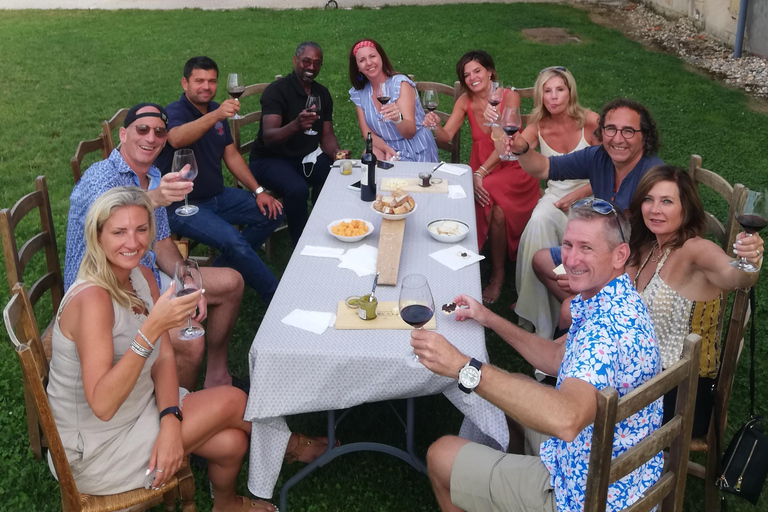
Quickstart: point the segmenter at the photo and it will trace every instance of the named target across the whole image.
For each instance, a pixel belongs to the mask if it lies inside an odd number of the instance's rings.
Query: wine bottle
[[[377,160],[373,152],[373,144],[371,132],[368,132],[366,140],[366,148],[361,160],[362,165],[361,174],[361,200],[369,202],[376,200],[376,166]]]

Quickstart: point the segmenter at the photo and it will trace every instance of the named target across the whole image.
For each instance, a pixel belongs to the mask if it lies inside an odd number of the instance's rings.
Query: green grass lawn
[[[322,45],[326,53],[319,81],[329,88],[335,100],[335,129],[342,146],[361,153],[363,144],[348,95],[347,57],[351,43],[364,36],[381,41],[397,69],[423,79],[453,84],[457,59],[469,49],[484,48],[494,56],[502,81],[521,87],[532,86],[539,70],[550,65],[565,65],[577,79],[582,104],[596,110],[614,96],[629,96],[647,104],[658,123],[663,145],[659,155],[667,162],[686,167],[692,152],[703,156],[704,166],[748,187],[768,186],[768,118],[749,109],[747,96],[688,70],[679,59],[647,50],[618,32],[592,23],[586,12],[562,5],[529,5],[478,4],[345,10],[272,11],[256,9],[232,11],[3,11],[0,22],[0,206],[8,206],[32,189],[35,176],[47,175],[62,263],[69,195],[73,185],[69,162],[79,140],[95,138],[102,122],[120,108],[146,101],[166,104],[179,98],[182,65],[191,56],[205,54],[217,60],[221,73],[241,72],[247,83],[271,81],[275,75],[291,72],[291,56],[298,42],[312,38]],[[288,495],[292,511],[437,511],[427,479],[398,460],[379,454],[352,454],[332,463],[298,486]],[[45,463],[33,460],[28,448],[19,366],[4,333],[0,354],[0,510],[60,510],[58,488]],[[342,442],[371,439],[396,442],[402,436],[389,407],[368,404],[355,411],[338,431]],[[438,435],[457,432],[461,417],[441,395],[418,400],[418,449],[421,454]],[[247,291],[229,355],[232,372],[246,376],[248,348],[265,309],[254,293]],[[566,27],[583,42],[550,47],[523,39],[521,28]],[[748,415],[747,364],[743,358],[734,388],[730,431]],[[497,337],[489,332],[488,345],[492,361],[509,370],[530,372],[530,368]],[[312,434],[321,431],[326,423],[322,413],[288,419],[292,427]],[[512,270],[502,297],[494,309],[511,319],[508,306],[515,300]],[[701,509],[702,484],[690,478],[685,510]],[[291,254],[287,236],[283,236],[272,269],[279,276]],[[210,510],[207,478],[197,470],[199,509]],[[768,382],[765,343],[758,344],[757,382]],[[760,280],[757,317],[765,320],[764,279]],[[706,194],[706,208],[722,216],[726,208]],[[470,142],[466,126],[463,133],[463,160],[468,162]],[[299,467],[285,466],[277,490]],[[742,501],[728,499],[733,510],[753,510]],[[49,321],[51,313],[43,306],[38,311],[40,323]],[[259,109],[255,101],[245,99],[244,112]],[[765,384],[758,392],[758,405],[766,404]],[[42,267],[42,259],[32,261],[31,275]],[[0,304],[7,302],[8,290],[0,286]],[[240,492],[245,492],[246,466],[241,473]],[[760,324],[757,337],[765,339],[766,328]],[[223,84],[218,99],[225,97]]]

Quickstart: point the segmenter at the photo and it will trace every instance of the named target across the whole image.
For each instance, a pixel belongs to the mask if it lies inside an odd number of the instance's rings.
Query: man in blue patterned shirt
[[[154,204],[157,236],[152,248],[140,262],[154,271],[160,290],[166,290],[176,262],[183,259],[171,237],[165,206],[183,199],[193,188],[192,182],[180,180],[177,172],[161,177],[159,170],[151,164],[164,146],[167,138],[167,115],[161,106],[143,102],[130,110],[120,131],[121,148],[112,152],[108,158],[89,167],[71,193],[67,232],[64,278],[66,290],[75,281],[85,249],[84,224],[88,210],[97,197],[109,189],[120,186],[137,186],[147,191]],[[202,268],[201,272],[206,292],[198,305],[198,314],[192,318],[198,323],[208,317],[205,337],[190,341],[180,341],[176,332],[169,333],[174,346],[180,386],[194,390],[198,372],[201,364],[206,340],[208,344],[208,357],[205,387],[231,384],[232,380],[227,368],[228,345],[239,309],[244,284],[241,276],[235,270],[222,268]]]
[[[412,331],[413,350],[427,368],[441,375],[458,379],[461,391],[475,392],[500,408],[517,423],[519,438],[515,449],[519,454],[509,454],[450,435],[435,442],[427,454],[430,478],[442,511],[542,511],[579,512],[583,510],[598,390],[611,386],[624,396],[662,371],[659,349],[650,315],[623,270],[630,251],[626,242],[631,230],[624,214],[607,202],[595,200],[571,208],[563,242],[563,261],[573,290],[580,293],[571,304],[573,323],[565,339],[551,341],[526,332],[463,294],[454,301],[467,309],[456,309],[457,321],[470,318],[494,330],[535,367],[558,376],[556,388],[548,387],[520,374],[511,374],[463,355],[440,334],[422,330]],[[622,510],[633,503],[660,478],[663,462],[661,453],[609,487],[607,511]],[[614,458],[642,440],[662,425],[662,404],[660,399],[619,424],[612,452]]]

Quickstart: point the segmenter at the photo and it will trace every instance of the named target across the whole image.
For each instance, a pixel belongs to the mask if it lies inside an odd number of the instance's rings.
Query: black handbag
[[[718,476],[715,483],[720,490],[739,496],[756,505],[768,474],[768,436],[764,433],[765,419],[761,416],[755,415],[754,403],[755,399],[755,370],[754,366],[755,346],[755,292],[753,287],[750,291],[750,304],[752,315],[750,334],[750,420],[741,426],[726,449],[717,472]],[[720,419],[716,417],[715,425],[717,429]],[[720,439],[718,431],[715,438]]]

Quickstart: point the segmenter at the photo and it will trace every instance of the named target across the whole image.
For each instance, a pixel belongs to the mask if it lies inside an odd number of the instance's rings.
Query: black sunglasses
[[[563,72],[567,72],[567,68],[566,68],[562,66],[553,66],[542,69],[539,74],[542,74],[548,71],[553,70]]]
[[[592,210],[602,215],[614,214],[621,237],[622,243],[626,243],[621,224],[618,218],[618,214],[617,210],[613,204],[607,201],[593,198],[586,198],[573,203],[572,207],[576,207],[591,206]]]
[[[144,136],[148,134],[150,130],[150,127],[146,125],[134,125],[137,133],[141,136]],[[167,135],[167,129],[164,127],[154,127],[154,133],[156,137],[161,138],[165,138]]]

